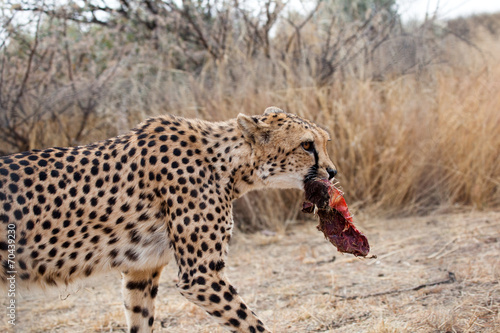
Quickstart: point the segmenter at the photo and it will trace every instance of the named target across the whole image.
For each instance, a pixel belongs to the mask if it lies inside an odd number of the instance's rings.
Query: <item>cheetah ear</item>
[[[238,126],[242,133],[244,137],[249,143],[254,144],[258,142],[267,142],[269,138],[269,132],[267,128],[270,126],[260,121],[260,116],[249,116],[240,113],[237,118]]]
[[[273,113],[286,113],[281,109],[280,108],[273,106],[266,108],[266,110],[265,110],[263,115],[265,116],[270,114]]]

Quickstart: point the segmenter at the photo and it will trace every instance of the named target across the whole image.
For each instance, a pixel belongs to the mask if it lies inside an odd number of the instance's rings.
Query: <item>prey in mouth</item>
[[[314,213],[319,216],[319,221],[318,230],[322,231],[326,238],[337,248],[339,252],[352,254],[356,256],[366,257],[368,255],[370,248],[367,238],[354,226],[352,217],[349,211],[342,192],[329,181],[321,179],[307,180],[304,185],[305,195],[302,211],[306,213]]]

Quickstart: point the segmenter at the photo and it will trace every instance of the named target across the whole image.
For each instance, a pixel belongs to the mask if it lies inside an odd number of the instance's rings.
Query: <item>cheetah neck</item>
[[[257,164],[251,146],[244,138],[241,131],[236,124],[236,118],[228,121],[219,123],[206,123],[210,130],[204,131],[205,136],[201,139],[206,139],[206,150],[208,154],[205,160],[207,167],[212,174],[215,180],[223,184],[225,193],[230,200],[235,200],[251,190],[257,190],[266,186],[256,173]]]
[[[264,188],[264,182],[257,174],[258,163],[254,151],[251,146],[244,138],[235,118],[224,122],[212,122],[193,119],[187,119],[170,115],[161,117],[153,118],[145,122],[135,131],[135,135],[155,137],[161,140],[161,136],[169,138],[167,151],[173,153],[167,157],[167,165],[173,166],[175,163],[175,169],[183,165],[187,166],[183,175],[193,174],[206,180],[205,186],[214,186],[213,191],[222,196],[228,201],[232,201],[240,197],[249,191]],[[154,160],[163,160],[161,149],[156,144],[149,148],[158,156]],[[156,163],[152,168],[161,173],[165,165],[161,163]],[[143,159],[137,150],[131,159]],[[167,136],[167,125],[170,132]]]

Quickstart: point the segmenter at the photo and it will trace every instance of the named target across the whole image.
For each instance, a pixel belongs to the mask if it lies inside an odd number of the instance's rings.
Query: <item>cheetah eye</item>
[[[312,152],[314,151],[314,143],[310,141],[306,141],[302,143],[301,144],[302,148],[306,151],[311,153]]]

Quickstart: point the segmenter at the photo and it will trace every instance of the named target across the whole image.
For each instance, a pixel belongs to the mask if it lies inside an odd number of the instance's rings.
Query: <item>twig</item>
[[[332,324],[329,325],[328,328],[340,328],[343,326],[345,326],[356,322],[363,319],[370,317],[370,313],[368,312],[362,314],[358,316],[353,316],[345,318],[343,318],[337,322],[333,321]]]
[[[341,295],[333,295],[333,296],[347,300],[363,299],[373,297],[388,295],[399,294],[404,292],[415,291],[425,288],[438,285],[456,283],[456,275],[452,272],[448,272],[448,279],[444,280],[422,284],[418,286],[411,288],[400,289],[382,292],[364,295],[345,296]],[[326,292],[322,294],[330,294]]]
[[[457,237],[448,242],[439,250],[433,253],[428,256],[427,255],[427,259],[431,259],[435,257],[437,257],[442,253],[444,252],[447,247],[461,238],[462,237]]]
[[[406,251],[408,250],[404,248],[400,248],[400,249],[395,250],[385,254],[384,255],[376,256],[372,259],[383,259],[387,257],[391,256],[397,253]],[[375,263],[377,263],[377,261],[373,261],[368,263],[367,264],[367,265],[371,265]],[[372,257],[368,258],[371,259]]]

